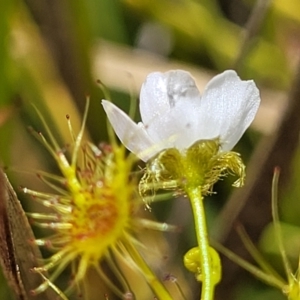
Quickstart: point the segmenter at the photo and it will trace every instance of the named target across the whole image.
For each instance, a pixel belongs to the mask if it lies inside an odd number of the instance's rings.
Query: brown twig
[[[253,41],[253,39],[257,34],[262,24],[266,14],[271,4],[272,0],[257,0],[246,25],[240,48],[235,61],[232,67],[237,70],[240,68],[243,61],[248,52],[251,45]]]
[[[244,188],[235,191],[218,218],[212,233],[215,239],[222,241],[227,248],[232,249],[238,254],[244,257],[248,257],[244,250],[242,243],[235,232],[230,230],[237,219],[243,224],[252,240],[256,242],[262,229],[271,221],[271,185],[274,167],[279,166],[281,170],[280,188],[282,189],[288,181],[291,173],[291,164],[299,142],[300,120],[299,116],[300,110],[300,63],[296,75],[288,97],[288,105],[276,132],[270,137],[264,139],[257,148],[250,162],[248,170],[248,179]],[[238,278],[239,269],[232,262],[226,261],[224,267],[226,274],[217,294],[224,295],[224,291],[231,285],[234,278]]]
[[[38,246],[33,243],[34,237],[33,233],[26,216],[18,199],[4,172],[0,168],[0,265],[2,268],[3,272],[17,299],[22,300],[27,300],[31,299],[40,300],[54,299],[56,295],[53,290],[49,289],[43,293],[35,296],[31,295],[31,290],[35,289],[43,282],[39,274],[33,272],[32,269],[40,265],[41,255]]]

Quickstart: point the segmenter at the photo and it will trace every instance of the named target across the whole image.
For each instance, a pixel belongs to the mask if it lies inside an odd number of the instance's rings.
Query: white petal
[[[253,120],[259,107],[260,100],[259,91],[252,80],[246,81],[242,81],[237,75],[235,71],[229,70],[219,75],[215,76],[208,84],[204,92],[200,108],[202,116],[199,126],[203,128],[204,127],[212,138],[220,136],[222,144],[222,148],[224,151],[231,150],[238,141]]]
[[[147,132],[154,142],[163,144],[165,148],[172,148],[174,147],[182,150],[187,148],[195,142],[196,142],[198,138],[197,131],[197,126],[198,122],[193,121],[199,119],[195,107],[191,105],[187,101],[187,104],[178,105],[171,110],[166,114],[155,119],[155,122],[150,123],[147,128]]]
[[[157,147],[153,147],[153,143],[147,134],[145,130],[144,126],[140,126],[132,121],[125,113],[116,106],[110,102],[106,100],[102,100],[102,104],[109,120],[116,134],[124,145],[128,149],[135,154],[144,161],[146,161],[152,157],[160,151]]]
[[[173,70],[165,73],[155,72],[148,75],[142,86],[140,94],[140,111],[143,122],[146,126],[154,121],[158,117],[168,113],[178,102],[185,101],[189,101],[200,96],[194,80],[188,72],[180,70]]]
[[[140,97],[140,112],[143,123],[147,124],[151,123],[153,119],[162,114],[166,113],[169,109],[169,104],[167,94],[167,88],[165,83],[164,74],[159,72],[155,72],[149,74],[146,79],[141,88]]]
[[[155,72],[149,75],[142,87],[140,97],[140,110],[142,119],[149,135],[155,143],[162,143],[167,147],[177,147],[181,148],[188,147],[194,138],[192,127],[199,121],[195,113],[195,107],[200,103],[200,94],[193,79],[189,73],[181,70],[177,70],[164,73]]]

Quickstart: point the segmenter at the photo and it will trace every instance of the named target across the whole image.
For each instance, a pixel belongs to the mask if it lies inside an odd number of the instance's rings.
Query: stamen
[[[35,105],[33,105],[33,106],[37,113],[40,119],[41,120],[44,127],[45,128],[48,135],[52,144],[53,145],[55,150],[58,151],[60,149],[57,142],[52,133],[43,116],[40,111],[39,111]],[[50,147],[51,149],[53,148],[51,147]]]
[[[95,265],[95,268],[97,272],[101,278],[105,283],[111,290],[113,293],[121,299],[122,299],[123,295],[123,292],[111,281],[103,271],[98,265]]]
[[[60,188],[55,184],[54,184],[43,176],[39,174],[37,174],[38,178],[43,182],[54,190],[58,192],[58,193],[63,195],[66,196],[68,195],[67,191],[64,189]],[[63,178],[63,181],[61,178],[60,183],[62,183],[66,182]]]
[[[137,225],[136,226],[159,231],[178,232],[179,232],[179,230],[178,226],[172,225],[165,223],[161,223],[154,221],[146,219],[139,218],[135,218],[132,222],[133,222]]]
[[[86,100],[86,105],[83,117],[81,128],[77,136],[75,141],[73,153],[71,163],[71,165],[74,169],[76,166],[78,153],[80,145],[81,145],[82,139],[83,136],[86,123],[88,112],[90,100],[88,96]]]
[[[43,279],[45,280],[45,284],[54,290],[60,298],[64,300],[68,300],[68,299],[62,291],[55,285],[46,277],[40,272],[38,270],[38,272]]]
[[[48,214],[32,213],[26,213],[27,216],[31,218],[43,220],[58,221],[60,219],[59,215],[55,214]]]
[[[36,223],[36,225],[42,228],[58,229],[61,230],[70,229],[74,226],[72,224],[68,223],[56,223],[50,222],[52,223]]]

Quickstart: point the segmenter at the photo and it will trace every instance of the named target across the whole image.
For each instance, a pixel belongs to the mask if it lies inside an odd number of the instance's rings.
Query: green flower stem
[[[126,247],[132,258],[137,265],[140,269],[142,273],[146,278],[148,283],[154,292],[158,299],[165,300],[171,300],[173,299],[162,283],[159,281],[157,277],[153,272],[148,266],[147,264],[131,242],[127,242],[129,243],[126,243]]]
[[[203,199],[201,191],[201,187],[187,187],[186,191],[190,199],[194,216],[195,227],[198,245],[200,252],[200,259],[202,278],[202,285],[201,300],[212,300],[213,298],[215,285],[213,281],[213,273],[212,264],[210,256],[208,238],[206,222],[205,213],[203,203]]]

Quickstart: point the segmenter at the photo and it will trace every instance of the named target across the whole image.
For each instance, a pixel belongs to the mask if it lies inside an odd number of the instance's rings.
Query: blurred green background
[[[43,130],[32,104],[36,105],[63,146],[70,141],[65,115],[70,114],[75,130],[78,130],[87,95],[91,96],[91,105],[87,125],[91,139],[96,143],[107,139],[106,120],[101,105],[102,91],[96,81],[100,80],[110,91],[112,100],[128,112],[132,96],[138,97],[138,90],[148,72],[180,68],[191,71],[201,90],[212,75],[230,68],[236,68],[242,79],[254,79],[262,92],[262,107],[254,124],[236,147],[257,178],[249,176],[249,180],[258,180],[270,193],[272,184],[262,175],[255,173],[263,156],[264,150],[256,150],[261,141],[275,136],[289,104],[288,94],[298,68],[300,41],[300,2],[296,0],[274,0],[253,15],[256,5],[261,5],[262,1],[241,0],[77,0],[13,0],[1,1],[0,22],[0,163],[14,170],[36,170],[41,169],[55,172],[56,168],[46,152],[25,129],[30,125],[39,130]],[[280,142],[282,165],[284,178],[280,195],[280,215],[285,224],[286,250],[296,271],[300,250],[299,160],[297,146],[290,151],[286,150],[285,142]],[[173,223],[180,226],[190,234],[167,235],[173,253],[168,253],[172,264],[182,267],[182,255],[195,244],[191,213],[183,198],[153,205],[153,212],[159,220]],[[281,259],[271,226],[263,227],[271,222],[271,197],[258,200],[248,213],[245,227],[250,236],[279,271],[283,271]],[[231,265],[224,264],[223,276],[226,284],[218,286],[216,299],[285,299],[281,293],[262,284],[251,276],[237,268],[230,274]],[[217,184],[216,193],[206,200],[210,228],[218,228],[218,216],[233,191],[230,178]],[[12,170],[9,175],[15,185],[38,186],[35,177]],[[199,291],[191,275],[182,286],[189,286],[194,299],[199,299]],[[257,214],[261,217],[261,223],[250,225]],[[6,286],[1,279],[0,292],[6,295]],[[293,125],[295,121],[290,117],[290,126],[298,132],[299,128]],[[228,245],[229,236],[217,237]],[[265,146],[265,153],[272,153],[272,147]],[[31,202],[24,202],[25,209],[30,209]],[[270,163],[274,167],[279,163],[275,160]],[[244,223],[244,218],[236,217],[239,222]],[[259,153],[253,158],[253,152]],[[9,299],[7,295],[0,299]],[[182,216],[183,209],[187,214]],[[255,26],[248,21],[253,20]]]

